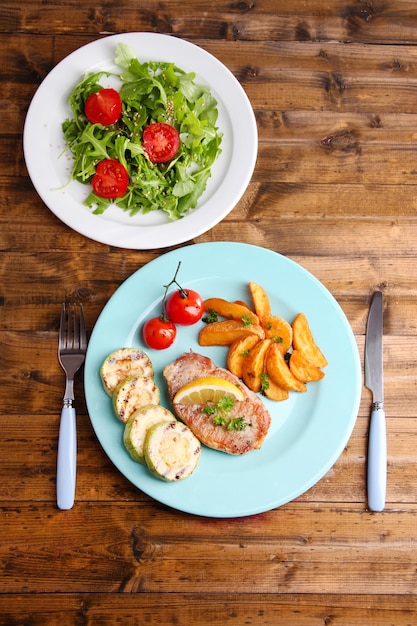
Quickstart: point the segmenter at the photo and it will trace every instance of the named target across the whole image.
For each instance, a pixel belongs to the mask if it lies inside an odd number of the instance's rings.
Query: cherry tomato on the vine
[[[191,325],[200,320],[204,312],[203,300],[199,294],[193,290],[181,288],[172,293],[168,298],[166,302],[166,313],[169,319],[173,322],[180,325]]]
[[[142,136],[143,144],[143,148],[152,162],[157,163],[163,163],[172,160],[178,150],[180,140],[178,131],[170,124],[157,122],[147,125],[144,130]]]
[[[121,98],[118,92],[111,88],[104,88],[90,95],[87,99],[85,103],[84,111],[87,118],[91,123],[99,123],[105,126],[113,124],[121,117],[122,111],[122,103]]]
[[[91,181],[94,192],[99,196],[105,198],[112,199],[120,197],[124,195],[127,189],[129,181],[129,176],[127,170],[119,161],[112,159],[104,159],[97,164],[96,172]]]
[[[163,319],[163,317],[156,317],[148,320],[145,323],[142,330],[144,340],[147,346],[154,349],[159,350],[165,349],[172,345],[176,336],[176,329],[175,325],[172,321]]]

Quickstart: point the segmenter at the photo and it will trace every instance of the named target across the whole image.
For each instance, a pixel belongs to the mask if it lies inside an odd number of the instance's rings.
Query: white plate
[[[200,235],[215,226],[233,209],[243,194],[251,178],[256,162],[258,141],[255,117],[246,93],[231,72],[216,58],[198,46],[172,36],[149,33],[125,33],[106,37],[81,47],[60,62],[46,77],[35,94],[29,108],[25,124],[23,147],[28,171],[36,190],[49,209],[68,226],[91,239],[113,246],[134,249],[146,249],[161,248],[182,243]],[[113,63],[117,42],[122,42],[132,47],[141,62],[152,60],[173,62],[187,72],[196,72],[196,83],[208,85],[218,104],[218,127],[223,136],[220,155],[212,167],[212,175],[195,210],[181,220],[171,223],[161,211],[132,217],[116,207],[109,207],[103,215],[94,215],[83,203],[90,189],[75,180],[68,183],[72,166],[72,159],[65,147],[61,123],[71,115],[68,100],[70,93],[86,72],[103,70],[121,73],[120,69]]]
[[[269,510],[292,500],[314,485],[332,466],[345,447],[356,421],[362,389],[361,366],[356,342],[348,321],[335,299],[317,279],[299,265],[280,255],[262,248],[245,244],[218,242],[186,246],[162,255],[136,272],[122,284],[105,306],[91,335],[85,365],[85,391],[89,415],[100,443],[117,468],[137,487],[160,502],[183,511],[207,517],[240,517]],[[219,366],[226,366],[227,347],[199,347],[198,332],[203,323],[187,327],[178,327],[177,339],[169,349],[160,351],[147,349],[141,337],[141,328],[146,319],[160,313],[163,287],[171,278],[181,260],[179,281],[186,288],[196,289],[205,298],[216,296],[232,300],[250,301],[248,281],[253,280],[261,284],[269,294],[273,312],[291,321],[301,310],[307,315],[313,334],[329,363],[325,370],[325,378],[315,383],[309,383],[307,393],[290,393],[290,398],[283,402],[264,401],[272,417],[271,428],[261,449],[238,457],[203,447],[201,461],[191,478],[175,483],[167,483],[156,478],[144,467],[131,459],[122,442],[123,425],[115,416],[109,396],[104,392],[99,373],[101,363],[110,352],[124,346],[139,347],[146,350],[153,362],[156,381],[161,391],[161,403],[170,409],[167,385],[162,374],[163,366],[189,350],[209,356]]]

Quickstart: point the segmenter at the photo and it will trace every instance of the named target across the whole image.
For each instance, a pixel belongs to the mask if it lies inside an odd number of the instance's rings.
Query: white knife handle
[[[76,416],[75,409],[71,406],[64,406],[61,413],[61,418],[59,432],[57,468],[57,505],[59,509],[67,510],[73,507],[75,495],[76,471],[76,450],[77,446],[76,437]]]
[[[374,403],[372,407],[368,445],[368,467],[367,474],[368,496],[368,505],[371,511],[382,511],[385,505],[387,473],[387,453],[385,412],[382,403]]]

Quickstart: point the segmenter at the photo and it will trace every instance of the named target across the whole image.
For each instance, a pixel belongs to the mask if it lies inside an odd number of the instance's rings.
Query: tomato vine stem
[[[173,278],[168,284],[164,285],[165,291],[163,301],[163,313],[166,317],[166,299],[168,290],[174,283],[178,288],[181,298],[186,299],[189,294],[180,284],[177,279],[181,264],[179,260],[178,265]]]

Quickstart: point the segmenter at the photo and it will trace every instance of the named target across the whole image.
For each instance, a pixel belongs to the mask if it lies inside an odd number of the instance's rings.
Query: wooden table
[[[2,252],[0,421],[1,539],[0,624],[69,624],[206,625],[214,623],[244,625],[409,625],[416,621],[417,597],[416,495],[417,259],[416,185],[417,159],[417,11],[414,0],[332,2],[265,0],[257,2],[136,2],[4,0],[1,9],[1,248]],[[88,239],[62,224],[40,200],[26,172],[22,148],[22,130],[30,100],[47,73],[70,52],[98,38],[127,30],[167,33],[192,41],[219,58],[241,82],[256,112],[259,135],[259,154],[253,177],[242,199],[226,219],[194,242],[237,241],[263,246],[287,256],[314,274],[336,298],[352,326],[363,361],[365,324],[372,292],[381,288],[386,305],[384,346],[388,445],[388,481],[386,509],[378,514],[367,509],[365,474],[371,395],[364,387],[355,431],[335,465],[313,488],[285,506],[252,517],[213,520],[171,510],[139,491],[111,464],[96,438],[84,403],[82,376],[76,382],[79,448],[76,505],[68,512],[57,510],[55,496],[57,438],[64,378],[56,356],[60,306],[65,297],[83,301],[89,332],[109,298],[129,275],[167,250],[137,251],[111,247]]]

